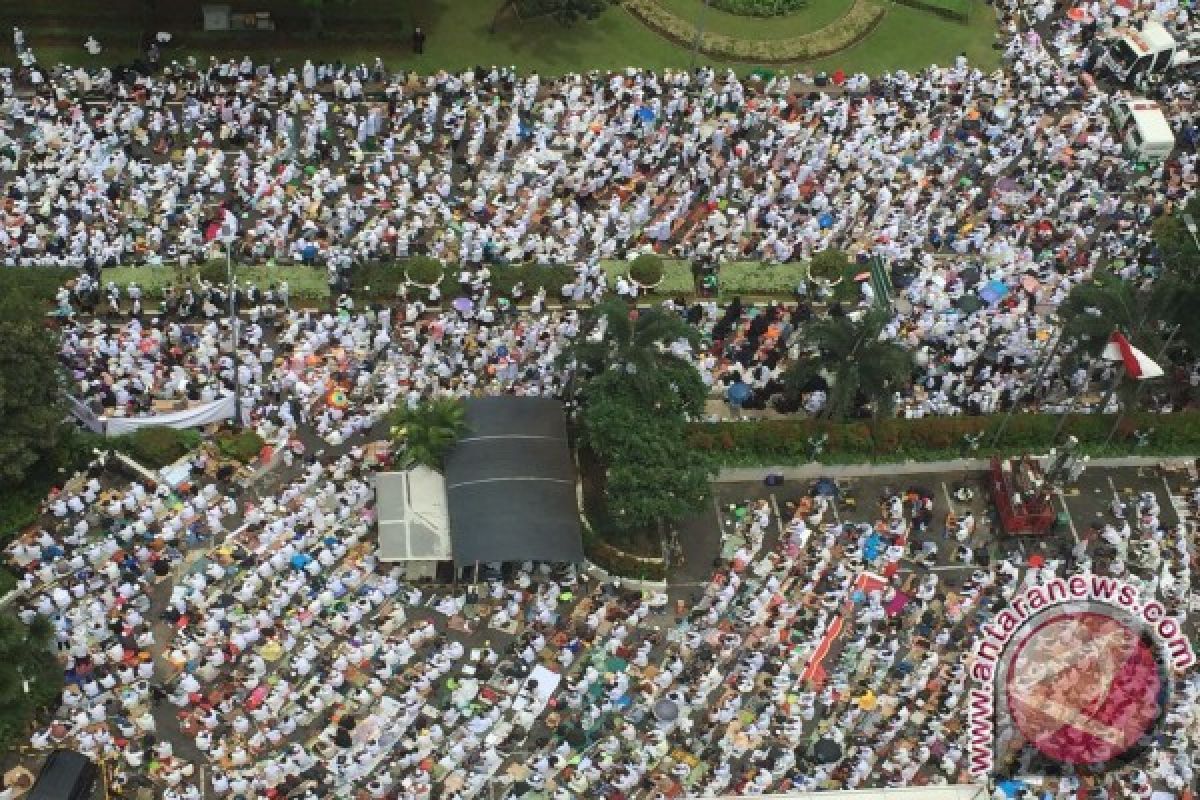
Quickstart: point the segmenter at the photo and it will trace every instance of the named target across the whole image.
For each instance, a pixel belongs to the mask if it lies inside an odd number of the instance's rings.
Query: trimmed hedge
[[[719,9],[738,16],[770,17],[788,14],[804,8],[808,5],[809,0],[713,0],[712,5]]]
[[[879,420],[873,427],[865,422],[833,422],[816,419],[772,420],[692,424],[688,434],[689,445],[712,453],[725,465],[770,465],[807,463],[814,460],[831,464],[936,460],[1021,452],[1044,453],[1054,445],[1053,436],[1060,416],[1049,414],[1014,414],[994,448],[990,442],[1004,415],[981,417],[933,417],[914,420],[900,419]],[[1171,414],[1134,413],[1126,415],[1111,443],[1104,445],[1115,418],[1111,415],[1072,415],[1068,420],[1063,433],[1078,437],[1085,452],[1097,456],[1141,455],[1170,456],[1200,456],[1200,411]],[[827,436],[821,453],[810,459],[810,437]],[[1137,447],[1135,431],[1154,431],[1145,447]],[[978,448],[971,451],[964,437],[981,435]]]
[[[790,63],[828,56],[852,46],[869,34],[885,15],[886,9],[870,0],[855,0],[854,5],[840,18],[820,29],[794,37],[770,40],[743,39],[708,31],[701,32],[699,50],[707,56],[753,63]],[[692,23],[673,14],[653,0],[625,0],[625,6],[646,25],[665,37],[684,47],[693,47],[696,40],[696,27]]]

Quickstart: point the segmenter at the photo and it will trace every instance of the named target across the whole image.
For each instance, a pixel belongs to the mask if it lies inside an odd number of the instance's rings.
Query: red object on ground
[[[1056,521],[1056,514],[1050,502],[1050,495],[1037,489],[1033,484],[1033,480],[1042,478],[1041,468],[1033,460],[1025,457],[1016,458],[1006,461],[993,456],[989,481],[989,492],[999,514],[1003,531],[1010,535],[1039,535],[1047,533]]]

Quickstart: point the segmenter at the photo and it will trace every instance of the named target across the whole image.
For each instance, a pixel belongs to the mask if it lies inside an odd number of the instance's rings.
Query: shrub
[[[415,256],[404,263],[404,273],[409,281],[422,286],[428,286],[437,285],[442,279],[445,270],[441,262],[434,258],[425,256]]]
[[[809,271],[811,279],[826,283],[832,283],[844,278],[848,262],[846,254],[840,250],[829,248],[814,254],[811,260]]]
[[[158,469],[173,463],[184,456],[199,444],[202,438],[198,432],[190,429],[179,430],[161,426],[139,428],[132,433],[110,440],[113,447],[125,453],[142,465],[150,469]]]
[[[873,426],[858,422],[844,423],[807,419],[748,422],[699,423],[690,425],[685,438],[690,447],[712,453],[725,465],[767,465],[810,462],[809,438],[824,433],[828,437],[816,460],[826,463],[886,462],[906,459],[937,460],[967,456],[965,436],[978,437],[978,446],[969,454],[977,458],[993,454],[1045,454],[1053,445],[1059,416],[1051,414],[1015,414],[993,448],[992,440],[1004,418],[1000,415],[984,417],[936,417],[910,420],[901,418],[877,420]],[[1200,411],[1158,415],[1143,412],[1128,414],[1109,443],[1105,443],[1116,420],[1112,415],[1076,415],[1068,418],[1063,432],[1078,438],[1085,453],[1111,455],[1130,454],[1176,456],[1190,456],[1200,453]],[[1137,447],[1136,430],[1149,435],[1144,446]]]
[[[793,12],[808,6],[808,0],[714,0],[713,5],[717,8],[732,14],[747,16],[767,17],[781,15]]]
[[[227,430],[222,432],[215,438],[218,450],[222,456],[246,464],[257,458],[265,444],[264,439],[252,430],[244,430],[240,432]]]
[[[199,266],[196,271],[196,276],[201,280],[214,284],[226,285],[228,282],[228,266],[223,260],[212,260],[204,263]]]
[[[640,285],[644,287],[656,286],[663,278],[664,272],[664,266],[661,258],[653,253],[646,253],[638,256],[632,261],[629,271],[630,277]]]

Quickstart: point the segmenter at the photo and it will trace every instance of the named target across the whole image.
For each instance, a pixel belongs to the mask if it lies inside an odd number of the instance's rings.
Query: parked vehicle
[[[1117,135],[1128,156],[1140,162],[1152,162],[1164,160],[1175,148],[1175,137],[1168,121],[1160,106],[1155,102],[1142,97],[1117,101],[1111,110],[1117,129]]]

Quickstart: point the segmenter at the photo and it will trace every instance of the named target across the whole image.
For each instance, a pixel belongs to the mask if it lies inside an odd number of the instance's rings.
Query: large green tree
[[[399,448],[400,461],[406,465],[422,465],[441,471],[445,456],[449,449],[466,431],[465,410],[461,400],[449,398],[439,398],[420,403],[416,408],[401,407],[392,412],[389,419],[393,441]]]
[[[40,320],[24,318],[0,318],[0,489],[6,489],[23,481],[32,467],[54,451],[60,438],[65,411],[64,386],[59,365],[57,338],[45,329]]]
[[[1191,199],[1179,213],[1165,214],[1159,217],[1153,224],[1152,229],[1159,258],[1167,274],[1190,280],[1194,282],[1200,280],[1200,246],[1187,227],[1183,218],[1184,214],[1190,215],[1194,223],[1200,224],[1200,196]]]
[[[0,612],[0,747],[7,747],[17,744],[27,733],[27,726],[36,711],[57,701],[63,686],[63,669],[51,650],[53,639],[53,626],[47,618],[38,616],[28,626],[10,614]]]
[[[829,418],[842,419],[849,417],[863,404],[869,406],[873,418],[889,417],[894,409],[894,393],[908,385],[912,376],[912,353],[903,346],[881,337],[889,316],[880,312],[869,312],[857,321],[846,316],[828,318],[816,321],[801,329],[801,341],[810,353],[789,366],[782,377],[785,389],[794,398],[820,376],[827,379],[829,388],[823,414]]]
[[[709,496],[714,464],[708,453],[689,447],[686,442],[687,408],[704,395],[704,385],[695,369],[684,363],[692,375],[679,371],[674,389],[653,400],[618,371],[610,370],[590,378],[583,390],[580,439],[605,466],[605,496],[608,516],[617,529],[653,531],[692,512]]]
[[[699,414],[703,408],[704,391],[702,385],[698,394],[687,390],[696,384],[690,379],[698,375],[694,367],[670,351],[669,345],[682,340],[693,346],[699,345],[699,333],[679,317],[657,308],[632,312],[627,304],[619,300],[608,300],[588,311],[580,334],[563,358],[563,362],[574,369],[575,387],[579,388],[588,380],[607,371],[621,372],[623,382],[642,394],[651,403],[679,402],[684,413]]]

